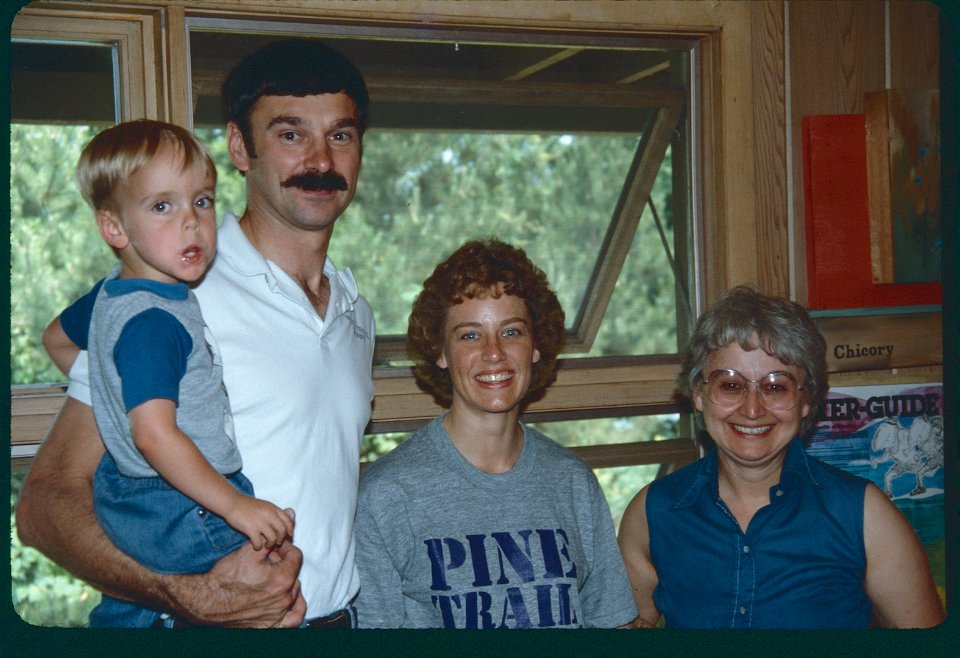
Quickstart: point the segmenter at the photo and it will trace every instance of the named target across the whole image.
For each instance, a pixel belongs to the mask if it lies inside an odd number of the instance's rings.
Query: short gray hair
[[[810,431],[815,424],[819,406],[829,389],[826,355],[826,342],[807,311],[800,305],[788,299],[766,296],[749,286],[738,286],[722,294],[710,308],[699,318],[688,342],[677,381],[677,389],[690,399],[694,390],[702,382],[704,365],[711,354],[735,342],[747,352],[759,348],[785,364],[799,367],[803,371],[802,384],[806,403],[811,406],[811,412],[801,422],[801,436]],[[702,414],[696,411],[697,426],[703,428]]]

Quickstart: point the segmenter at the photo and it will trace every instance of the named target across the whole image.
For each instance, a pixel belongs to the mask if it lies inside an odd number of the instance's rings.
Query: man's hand
[[[182,606],[174,612],[175,616],[190,624],[238,627],[297,627],[302,621],[307,607],[300,592],[298,575],[302,562],[302,552],[287,540],[276,549],[257,551],[248,543],[219,560],[210,571],[204,574],[177,576],[171,578],[171,598]]]

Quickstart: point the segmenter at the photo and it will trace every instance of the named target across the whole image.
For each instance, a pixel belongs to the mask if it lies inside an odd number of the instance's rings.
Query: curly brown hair
[[[565,337],[564,312],[543,271],[531,262],[524,251],[496,239],[468,241],[438,265],[423,284],[423,289],[414,301],[408,322],[407,343],[411,354],[416,360],[415,372],[419,386],[432,394],[441,405],[448,407],[452,400],[452,381],[448,370],[435,364],[442,352],[444,341],[444,327],[448,310],[466,299],[482,298],[490,294],[497,298],[502,294],[513,295],[523,299],[531,316],[533,344],[540,353],[540,359],[533,366],[530,388],[521,403],[525,405],[539,398],[555,377],[557,359]]]

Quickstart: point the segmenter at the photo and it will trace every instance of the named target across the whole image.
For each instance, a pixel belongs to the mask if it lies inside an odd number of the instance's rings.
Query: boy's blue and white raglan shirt
[[[128,412],[151,399],[170,399],[176,404],[176,426],[192,440],[209,463],[243,493],[253,495],[253,488],[240,472],[241,458],[233,437],[233,426],[218,353],[210,345],[198,302],[186,284],[163,283],[144,279],[116,279],[116,270],[60,316],[64,331],[80,346],[89,349],[91,401],[98,427],[107,449],[94,478],[94,506],[101,526],[116,546],[148,568],[163,573],[191,573],[208,571],[219,558],[240,546],[247,538],[171,486],[149,464],[134,444]],[[161,613],[105,596],[90,615],[91,627],[149,626]]]
[[[92,370],[100,375],[91,378],[91,394],[100,434],[120,473],[129,477],[154,477],[158,475],[133,444],[128,415],[130,410],[148,400],[160,398],[172,400],[177,404],[177,425],[194,443],[214,469],[223,474],[231,474],[241,469],[242,461],[233,436],[233,425],[226,391],[223,384],[221,360],[206,337],[206,329],[197,299],[185,283],[163,283],[142,279],[108,279],[102,286],[93,310],[89,349]]]

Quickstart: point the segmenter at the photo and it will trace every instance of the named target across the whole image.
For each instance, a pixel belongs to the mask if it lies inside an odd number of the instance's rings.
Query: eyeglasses
[[[720,406],[734,406],[740,404],[747,394],[750,383],[755,385],[765,407],[771,410],[784,411],[794,408],[800,401],[802,387],[791,373],[782,371],[770,372],[758,380],[749,380],[735,370],[725,369],[714,370],[703,382],[707,395],[711,401]]]

